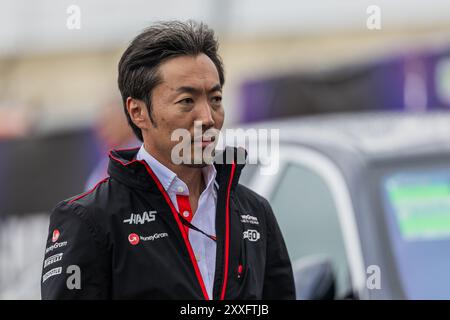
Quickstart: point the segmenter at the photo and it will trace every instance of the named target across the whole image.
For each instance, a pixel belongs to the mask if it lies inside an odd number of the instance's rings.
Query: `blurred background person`
[[[124,112],[121,99],[119,97],[115,98],[112,98],[106,101],[101,106],[94,125],[94,129],[96,136],[99,141],[101,157],[97,165],[89,176],[84,189],[87,191],[91,189],[101,180],[108,176],[107,170],[109,159],[108,154],[111,149],[127,149],[137,147],[141,144],[134,134],[131,128],[128,124]]]

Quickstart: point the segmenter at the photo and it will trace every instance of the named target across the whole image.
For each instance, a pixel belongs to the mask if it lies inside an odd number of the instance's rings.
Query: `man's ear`
[[[126,105],[127,111],[132,121],[135,125],[141,129],[143,129],[146,127],[148,118],[146,105],[143,101],[129,97],[128,97],[126,101]]]

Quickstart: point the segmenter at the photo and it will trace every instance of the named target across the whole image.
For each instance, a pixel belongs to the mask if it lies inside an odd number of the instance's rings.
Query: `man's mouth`
[[[207,137],[201,136],[203,137],[194,138],[192,141],[192,142],[195,146],[196,143],[201,143],[202,148],[203,148],[207,146],[215,141],[215,137]]]

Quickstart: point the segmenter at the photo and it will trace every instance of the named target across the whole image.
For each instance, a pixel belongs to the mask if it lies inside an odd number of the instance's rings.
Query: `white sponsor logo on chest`
[[[244,239],[248,239],[250,241],[255,242],[259,240],[260,238],[260,233],[256,230],[246,230],[245,232],[244,230],[243,237]]]
[[[127,219],[123,220],[123,223],[134,224],[143,224],[147,222],[150,222],[155,221],[156,217],[155,214],[158,212],[154,211],[147,211],[141,214],[134,214],[132,213],[129,219]]]
[[[243,223],[247,223],[257,225],[259,225],[259,221],[258,221],[257,217],[249,215],[241,215],[241,222]]]

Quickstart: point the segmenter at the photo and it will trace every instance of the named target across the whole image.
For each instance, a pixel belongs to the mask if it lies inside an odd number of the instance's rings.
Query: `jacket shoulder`
[[[272,209],[267,199],[257,193],[244,185],[238,184],[235,192],[236,196],[236,200],[238,203],[241,211],[243,215],[249,214],[255,216],[257,216],[264,222],[270,221],[273,214]]]
[[[238,184],[236,190],[236,195],[237,193],[239,199],[245,201],[252,203],[256,205],[260,205],[266,207],[268,204],[270,207],[268,200],[254,191],[247,187],[241,184]]]
[[[101,199],[107,195],[107,190],[109,189],[111,182],[109,177],[100,181],[91,189],[87,191],[73,196],[62,201],[62,203],[66,203],[68,205],[80,206],[85,208],[89,208],[98,203]]]
[[[54,208],[51,216],[51,220],[57,219],[58,220],[69,220],[77,216],[94,229],[94,232],[103,234],[104,228],[107,225],[109,214],[108,202],[109,203],[113,200],[108,198],[110,198],[111,182],[109,178],[106,178],[97,183],[95,187],[88,191],[71,197],[60,202]]]

